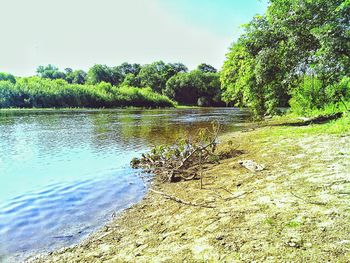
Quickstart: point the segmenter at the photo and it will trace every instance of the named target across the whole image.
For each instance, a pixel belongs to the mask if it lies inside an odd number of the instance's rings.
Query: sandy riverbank
[[[228,134],[223,137],[219,150],[226,151],[233,147],[243,151],[241,155],[221,161],[220,165],[212,165],[204,171],[204,189],[200,189],[198,181],[159,184],[155,183],[151,187],[185,200],[198,203],[209,202],[216,208],[195,207],[178,203],[151,192],[138,204],[128,209],[112,222],[80,244],[45,255],[29,259],[29,262],[225,262],[323,262],[328,261],[347,262],[350,257],[350,209],[350,134],[332,132],[332,125],[326,124],[299,127],[284,125],[270,126],[273,122],[268,125],[251,131]],[[254,174],[238,164],[238,160],[253,160],[266,166],[265,170]]]

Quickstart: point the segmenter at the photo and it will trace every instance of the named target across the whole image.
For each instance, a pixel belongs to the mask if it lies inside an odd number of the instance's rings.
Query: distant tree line
[[[221,99],[221,86],[219,74],[213,66],[204,63],[199,65],[196,70],[190,71],[183,63],[165,63],[162,61],[157,61],[153,63],[144,65],[137,64],[123,63],[121,65],[112,67],[106,65],[96,64],[86,72],[82,70],[74,70],[68,67],[61,72],[55,65],[39,66],[37,69],[37,76],[41,78],[49,79],[53,80],[58,79],[62,79],[66,81],[70,84],[81,84],[96,85],[102,82],[108,83],[114,86],[119,87],[125,86],[143,88],[150,87],[154,92],[168,96],[171,99],[183,105],[214,106],[223,106],[224,104]]]

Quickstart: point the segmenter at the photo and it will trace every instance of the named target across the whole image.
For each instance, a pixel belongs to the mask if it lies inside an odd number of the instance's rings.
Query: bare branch
[[[156,190],[150,188],[149,190],[157,194],[159,194],[163,196],[164,198],[175,201],[176,202],[183,204],[197,207],[210,208],[214,208],[216,207],[205,204],[198,204],[193,202],[185,201],[179,198],[165,193],[160,191],[156,191]]]

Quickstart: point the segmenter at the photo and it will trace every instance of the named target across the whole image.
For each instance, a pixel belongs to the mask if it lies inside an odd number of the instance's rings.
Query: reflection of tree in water
[[[130,147],[135,147],[139,149],[146,146],[163,143],[172,143],[182,135],[186,133],[190,133],[195,131],[199,128],[207,127],[211,126],[211,121],[216,120],[218,115],[228,125],[223,125],[223,129],[235,122],[240,121],[234,113],[222,110],[220,115],[220,109],[195,109],[173,110],[128,110],[105,112],[91,115],[94,133],[98,135],[92,137],[99,140],[94,141],[100,148],[103,144],[116,143],[117,141],[119,147],[127,149]],[[202,119],[207,113],[208,117]]]
[[[33,111],[0,113],[0,137],[1,143],[7,143],[7,150],[14,151],[16,146],[16,140],[26,140],[41,154],[47,154],[58,153],[62,150],[84,147],[88,147],[98,151],[109,150],[118,152],[139,150],[152,145],[163,143],[172,143],[183,134],[193,132],[202,127],[209,127],[212,120],[218,119],[227,124],[222,128],[232,127],[233,123],[240,122],[241,116],[232,110],[226,109],[207,109],[164,109],[144,110],[140,109],[98,110],[83,110],[73,111],[67,110]]]

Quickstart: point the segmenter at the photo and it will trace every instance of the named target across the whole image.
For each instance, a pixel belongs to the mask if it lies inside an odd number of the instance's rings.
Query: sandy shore
[[[232,147],[241,150],[242,154],[222,161],[219,165],[208,166],[204,173],[204,189],[200,189],[199,181],[193,181],[161,184],[154,182],[151,187],[184,200],[199,203],[208,203],[215,208],[196,207],[169,200],[158,194],[149,192],[143,200],[125,211],[112,222],[80,244],[45,255],[36,256],[27,262],[252,262],[349,262],[350,254],[350,172],[350,134],[333,134],[325,127],[321,132],[315,131],[315,127],[266,126],[251,131],[228,134],[223,137],[219,151],[229,151]],[[253,173],[237,164],[239,160],[253,160],[258,163],[265,165],[266,169],[260,172]]]

